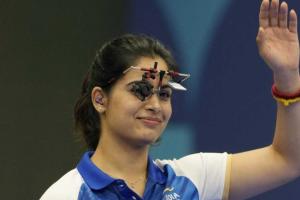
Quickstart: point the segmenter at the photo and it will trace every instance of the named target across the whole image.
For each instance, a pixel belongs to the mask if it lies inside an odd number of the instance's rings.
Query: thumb
[[[261,42],[262,40],[263,42],[264,34],[264,28],[263,27],[259,27],[258,33],[256,39],[256,41],[259,45]]]

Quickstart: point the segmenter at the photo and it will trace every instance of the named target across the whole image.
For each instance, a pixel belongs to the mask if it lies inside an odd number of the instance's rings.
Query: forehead
[[[154,63],[157,62],[157,67],[158,71],[162,70],[167,71],[168,69],[167,63],[161,58],[159,57],[153,58],[147,57],[143,57],[139,59],[138,59],[134,66],[137,67],[148,68],[152,68],[154,67]],[[141,79],[142,75],[146,72],[139,70],[129,70],[125,75],[123,79],[124,80],[128,80],[126,81]]]

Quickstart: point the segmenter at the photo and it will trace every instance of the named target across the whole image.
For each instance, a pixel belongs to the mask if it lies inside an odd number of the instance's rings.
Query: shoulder
[[[169,175],[173,174],[177,177],[185,177],[191,181],[194,184],[198,191],[200,196],[204,199],[227,199],[228,197],[231,162],[231,158],[230,154],[224,153],[198,153],[194,154],[188,155],[179,159],[167,160],[156,160],[154,161],[156,165]]]
[[[83,180],[77,169],[73,169],[67,173],[63,176],[46,190],[46,191],[43,195],[40,200],[77,200],[81,185],[82,185],[83,181]]]
[[[154,161],[160,168],[164,168],[166,164],[167,165],[169,165],[177,174],[184,173],[193,172],[195,169],[198,173],[201,170],[212,170],[216,168],[220,170],[222,168],[226,168],[227,158],[228,160],[228,154],[226,153],[198,153],[194,154],[191,154],[186,156],[179,159],[167,160],[160,160],[158,159]]]

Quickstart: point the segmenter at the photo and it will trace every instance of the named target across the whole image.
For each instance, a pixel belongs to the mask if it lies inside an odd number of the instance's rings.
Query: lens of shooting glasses
[[[143,81],[137,81],[133,82],[130,90],[136,97],[142,101],[146,100],[148,98],[152,95],[153,91],[153,86],[147,81],[141,80]]]

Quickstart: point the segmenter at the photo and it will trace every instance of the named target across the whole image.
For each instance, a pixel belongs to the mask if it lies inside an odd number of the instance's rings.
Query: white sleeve
[[[230,172],[230,166],[227,167],[227,160],[229,161],[230,156],[226,153],[198,153],[186,156],[177,160],[157,160],[156,163],[162,166],[166,164],[170,165],[174,171],[177,176],[184,176],[191,180],[198,190],[199,194],[202,200],[214,200],[227,199],[228,197],[227,192],[228,194],[229,186],[226,184],[229,184],[228,177],[228,172]]]
[[[41,200],[77,200],[80,190],[80,188],[83,182],[82,178],[77,170],[78,169],[73,169],[62,177],[56,182],[48,188],[46,192],[44,193],[40,199]]]

